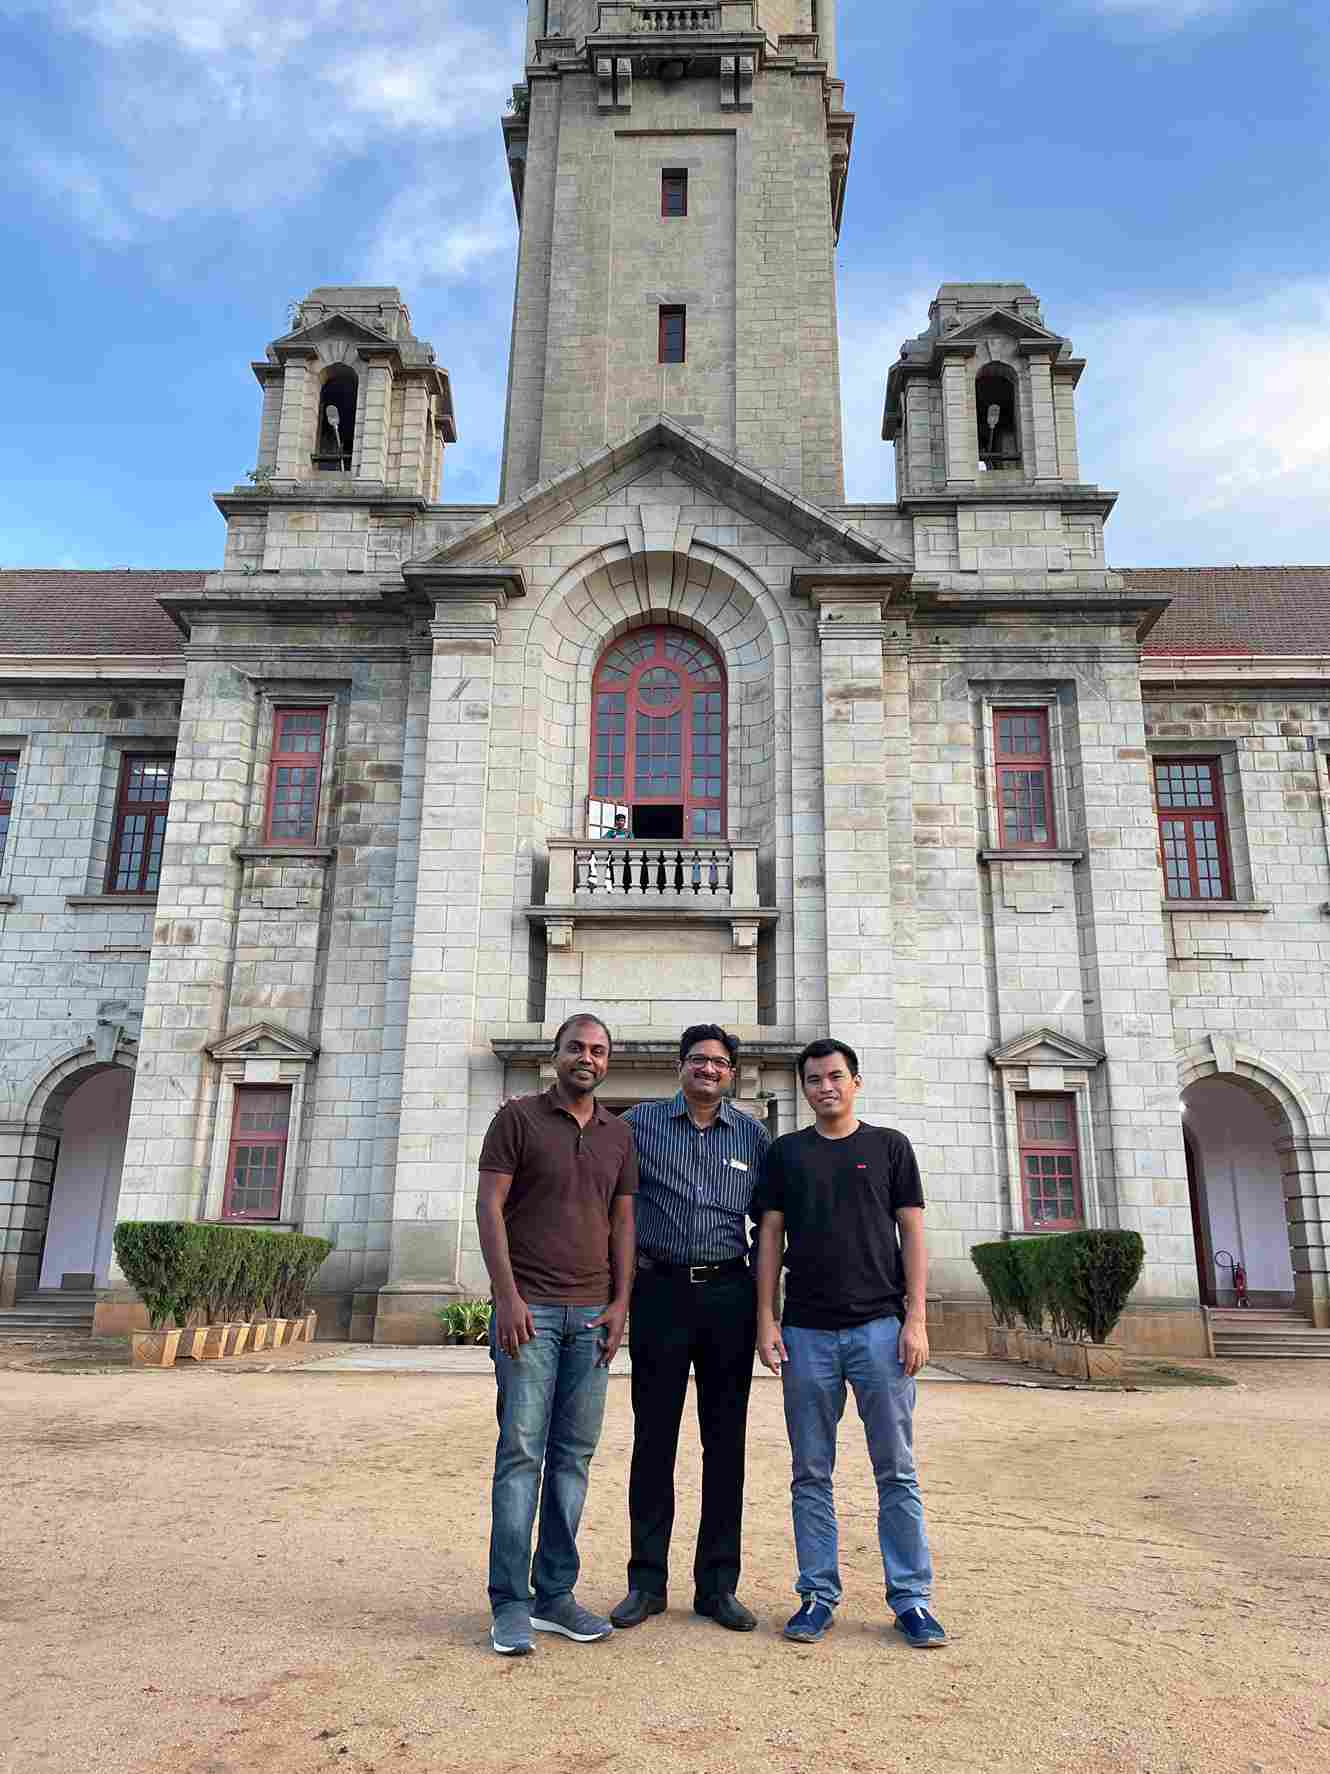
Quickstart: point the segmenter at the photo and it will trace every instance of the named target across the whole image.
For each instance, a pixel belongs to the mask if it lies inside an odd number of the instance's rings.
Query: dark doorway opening
[[[683,806],[651,805],[634,807],[632,814],[633,837],[638,839],[679,840],[684,836],[684,811]]]

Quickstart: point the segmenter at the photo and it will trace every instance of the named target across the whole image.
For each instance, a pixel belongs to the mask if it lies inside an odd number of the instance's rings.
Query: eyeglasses
[[[729,1072],[732,1068],[731,1062],[727,1059],[704,1056],[699,1057],[689,1056],[684,1063],[691,1069],[699,1071],[709,1069],[713,1069],[722,1072]]]

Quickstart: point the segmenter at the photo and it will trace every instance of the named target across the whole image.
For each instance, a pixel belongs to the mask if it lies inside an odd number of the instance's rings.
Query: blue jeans
[[[573,1591],[581,1567],[575,1542],[588,1486],[588,1469],[601,1433],[609,1370],[597,1366],[604,1332],[586,1328],[603,1308],[593,1306],[531,1305],[535,1336],[514,1359],[495,1347],[493,1322],[489,1348],[496,1369],[498,1436],[492,1492],[489,1595],[493,1609],[513,1600],[532,1605],[532,1584],[537,1613]],[[533,1567],[530,1550],[539,1497],[539,1530]]]
[[[785,1326],[782,1333],[788,1359],[783,1371],[783,1399],[792,1456],[792,1509],[798,1567],[797,1593],[835,1607],[842,1595],[833,1486],[838,1426],[844,1411],[848,1384],[853,1390],[864,1429],[878,1493],[878,1533],[888,1604],[896,1614],[927,1603],[931,1590],[932,1570],[913,1455],[912,1418],[917,1386],[905,1374],[897,1352],[901,1323],[893,1316],[837,1332]]]

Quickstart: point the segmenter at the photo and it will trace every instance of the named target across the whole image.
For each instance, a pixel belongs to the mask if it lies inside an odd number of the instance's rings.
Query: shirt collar
[[[729,1098],[721,1098],[717,1118],[726,1125],[732,1127],[736,1125],[736,1113]],[[683,1091],[679,1089],[670,1106],[671,1117],[688,1117],[687,1101]]]
[[[542,1094],[547,1105],[551,1112],[567,1116],[571,1119],[576,1119],[557,1097],[557,1085],[552,1085]],[[610,1113],[598,1101],[593,1099],[593,1114],[589,1125],[605,1125],[611,1118]]]

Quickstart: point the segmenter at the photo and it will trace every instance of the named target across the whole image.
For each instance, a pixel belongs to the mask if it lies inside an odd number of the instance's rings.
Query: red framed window
[[[1045,1230],[1070,1229],[1083,1225],[1080,1166],[1074,1098],[1070,1095],[1027,1095],[1017,1098],[1018,1132],[1026,1228]]]
[[[1052,765],[1048,716],[1046,709],[998,709],[994,714],[994,738],[1000,846],[1004,848],[1055,848]]]
[[[275,711],[272,759],[270,764],[266,834],[267,841],[277,845],[313,842],[317,832],[322,756],[326,724],[326,710],[319,708],[280,708]]]
[[[686,360],[686,308],[682,306],[660,307],[659,314],[659,361],[664,364],[683,364]]]
[[[158,890],[173,771],[172,757],[126,755],[121,764],[106,890],[110,893],[147,894]]]
[[[0,860],[6,847],[13,806],[19,761],[19,755],[15,753],[0,754]]]
[[[1232,898],[1231,872],[1223,804],[1221,766],[1217,759],[1156,759],[1154,766],[1156,801],[1159,821],[1160,849],[1165,875],[1165,896],[1170,900]]]
[[[611,646],[599,662],[593,684],[593,725],[590,779],[593,798],[629,805],[634,837],[722,837],[725,830],[726,762],[726,685],[720,660],[696,633],[664,627],[635,630]]]
[[[280,1215],[290,1111],[291,1089],[239,1086],[236,1090],[222,1214],[224,1219],[252,1221],[275,1221]]]
[[[661,191],[661,214],[663,218],[686,217],[688,213],[688,173],[686,169],[667,169],[662,172]]]

